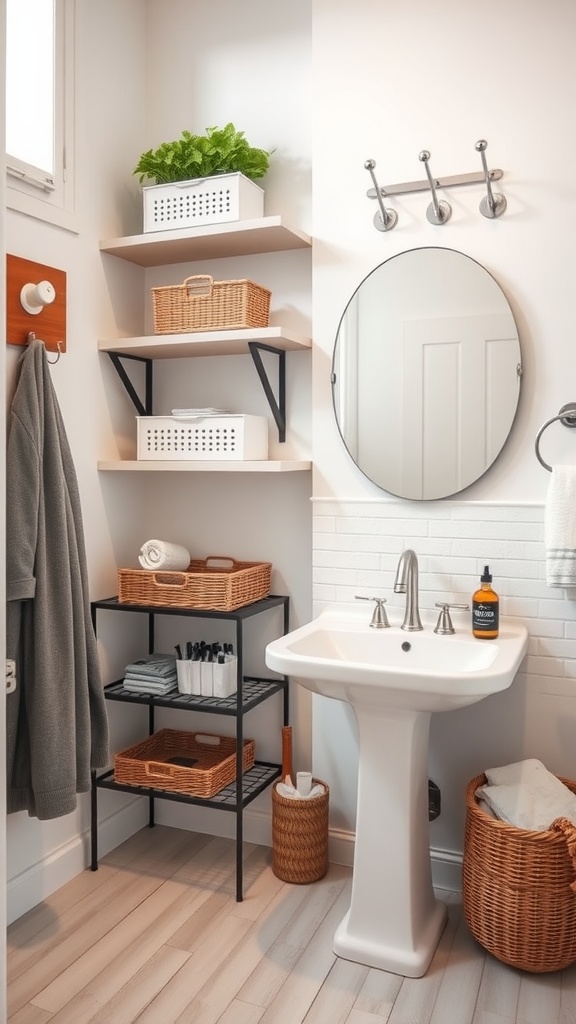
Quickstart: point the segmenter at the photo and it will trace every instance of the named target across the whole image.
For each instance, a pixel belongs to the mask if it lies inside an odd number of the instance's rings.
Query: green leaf
[[[249,146],[243,131],[237,131],[233,123],[229,122],[222,129],[215,126],[208,127],[204,135],[196,135],[187,130],[182,131],[180,138],[171,142],[164,142],[154,150],[148,150],[141,155],[133,173],[141,175],[139,180],[142,184],[146,178],[163,184],[198,177],[207,177],[217,173],[241,172],[251,179],[261,178],[269,168],[270,153],[266,150]]]

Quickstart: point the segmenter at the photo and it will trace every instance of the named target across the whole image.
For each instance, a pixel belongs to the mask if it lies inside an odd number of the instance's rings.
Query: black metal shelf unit
[[[235,648],[237,655],[237,692],[224,699],[183,694],[176,692],[162,696],[136,693],[126,690],[121,680],[110,683],[104,691],[107,700],[148,706],[148,734],[153,735],[155,727],[155,708],[160,707],[236,717],[236,780],[209,799],[162,789],[116,783],[112,769],[100,773],[92,771],[91,808],[91,869],[96,870],[98,866],[98,789],[103,788],[147,796],[149,803],[149,827],[153,827],[155,800],[160,799],[211,807],[234,812],[236,816],[236,900],[243,900],[243,866],[242,853],[244,808],[275,781],[281,774],[281,764],[258,761],[246,772],[242,773],[242,756],[244,735],[243,716],[275,694],[282,693],[282,719],[285,726],[289,724],[289,689],[287,677],[269,678],[243,675],[243,624],[247,619],[277,607],[283,610],[283,634],[289,632],[289,597],[282,595],[271,595],[234,611],[218,611],[122,603],[113,597],[91,603],[92,622],[97,635],[98,611],[116,611],[148,615],[148,652],[155,650],[155,616],[168,615],[231,620],[235,622]]]

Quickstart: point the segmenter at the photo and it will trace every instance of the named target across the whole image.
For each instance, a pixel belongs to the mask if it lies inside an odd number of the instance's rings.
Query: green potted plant
[[[233,123],[229,123],[223,128],[209,127],[204,135],[195,135],[185,129],[178,140],[163,143],[157,148],[148,150],[141,155],[133,173],[138,174],[141,185],[146,179],[151,179],[157,184],[165,184],[231,173],[241,173],[251,180],[260,178],[268,171],[270,154],[264,150],[250,146],[243,131],[237,131]]]
[[[268,171],[270,152],[251,146],[242,131],[237,131],[233,123],[229,123],[223,128],[209,127],[204,135],[196,135],[184,130],[180,138],[144,152],[140,157],[133,173],[138,174],[141,185],[148,179],[156,183],[143,188],[144,214],[144,232],[200,226],[238,220],[257,219],[263,216],[263,191],[254,181]]]

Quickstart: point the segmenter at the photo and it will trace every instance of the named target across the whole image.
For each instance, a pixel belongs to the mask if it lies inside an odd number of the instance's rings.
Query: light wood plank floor
[[[235,902],[235,843],[156,825],[139,833],[102,860],[98,872],[86,871],[10,926],[8,936],[9,1024],[217,1024],[511,1024],[576,1024],[576,966],[555,974],[533,975],[510,969],[486,954],[471,937],[463,919],[458,895],[442,893],[449,906],[449,920],[429,970],[422,979],[406,979],[334,957],[331,936],[349,904],[351,869],[332,865],[325,879],[307,887],[284,884],[272,874],[270,849],[244,844],[245,900]]]

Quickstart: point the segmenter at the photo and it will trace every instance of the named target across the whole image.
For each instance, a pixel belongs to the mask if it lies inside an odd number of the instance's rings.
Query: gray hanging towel
[[[43,343],[33,340],[24,351],[17,366],[17,382],[9,419],[6,470],[7,657],[16,660],[17,684],[15,692],[7,695],[7,812],[25,811],[40,819],[53,819],[75,810],[78,793],[90,790],[92,769],[108,765],[108,724],[94,633],[91,621],[82,517],[76,474]]]

